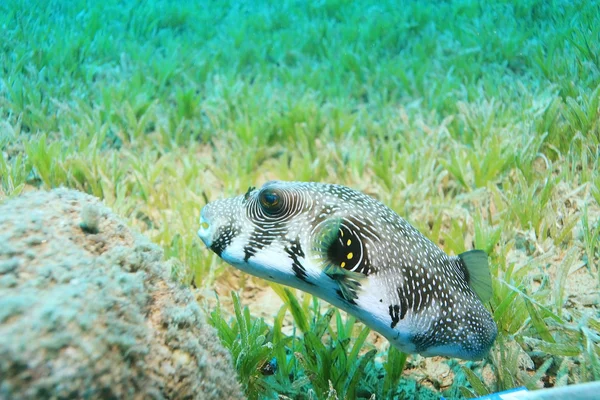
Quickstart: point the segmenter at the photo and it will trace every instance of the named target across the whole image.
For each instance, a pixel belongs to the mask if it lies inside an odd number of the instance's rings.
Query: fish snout
[[[210,248],[212,244],[213,231],[211,223],[210,214],[210,210],[209,212],[208,206],[204,206],[201,211],[199,222],[200,226],[197,232],[198,237],[202,240],[207,247]]]

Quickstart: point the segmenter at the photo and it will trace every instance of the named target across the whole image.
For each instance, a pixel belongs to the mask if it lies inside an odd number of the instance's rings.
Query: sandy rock
[[[116,216],[93,197],[72,190],[59,189],[49,192],[32,192],[0,204],[0,399],[55,398],[105,398],[158,399],[162,398],[243,399],[229,355],[221,346],[213,328],[209,325],[190,292],[169,279],[170,266],[162,261],[162,251],[144,237],[133,232]]]

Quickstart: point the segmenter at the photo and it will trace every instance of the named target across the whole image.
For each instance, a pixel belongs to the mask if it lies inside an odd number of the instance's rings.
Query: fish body
[[[207,246],[229,264],[247,273],[308,292],[355,316],[372,329],[380,333],[402,351],[430,356],[439,355],[468,359],[480,359],[486,354],[496,338],[497,328],[490,313],[483,304],[491,294],[491,278],[485,253],[476,249],[457,256],[449,256],[391,209],[380,202],[358,191],[339,185],[308,182],[271,181],[259,189],[251,188],[243,195],[209,203],[201,210],[199,236]]]

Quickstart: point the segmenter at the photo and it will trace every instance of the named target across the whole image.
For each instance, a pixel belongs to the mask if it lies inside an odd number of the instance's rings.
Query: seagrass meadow
[[[8,0],[0,3],[0,202],[28,191],[65,186],[93,194],[178,261],[171,275],[195,289],[232,358],[247,398],[317,399],[473,397],[519,386],[535,389],[600,380],[600,2],[583,0],[397,1],[172,1],[164,0],[48,1]],[[331,182],[362,190],[388,205],[451,255],[476,247],[489,253],[494,293],[488,305],[499,328],[498,340],[484,361],[472,362],[401,354],[353,318],[312,297],[235,272],[202,246],[196,235],[200,207],[217,197],[237,195],[270,179]]]

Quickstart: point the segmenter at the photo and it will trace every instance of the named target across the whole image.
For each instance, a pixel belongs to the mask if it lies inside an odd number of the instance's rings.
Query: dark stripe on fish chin
[[[224,244],[219,242],[215,242],[211,245],[210,249],[220,257],[226,246],[222,245]]]
[[[235,227],[227,226],[219,228],[219,229],[214,236],[214,240],[210,247],[210,249],[214,252],[220,257],[223,251],[230,245],[232,241],[239,233],[239,232]]]
[[[248,245],[244,246],[244,262],[248,262],[250,258],[256,254],[257,252],[256,248],[255,248]]]
[[[275,238],[275,234],[285,234],[285,232],[281,231],[281,227],[277,227],[273,228],[276,232],[272,232],[270,233],[264,230],[257,227],[252,232],[249,238],[248,243],[244,248],[244,261],[248,262],[251,257],[252,257],[260,250],[271,244]]]
[[[296,239],[290,242],[290,246],[285,246],[285,251],[288,255],[292,262],[292,269],[296,277],[301,280],[307,283],[312,285],[312,283],[307,280],[307,274],[305,269],[302,265],[299,260],[300,257],[304,258],[305,254],[301,246],[298,237]]]

